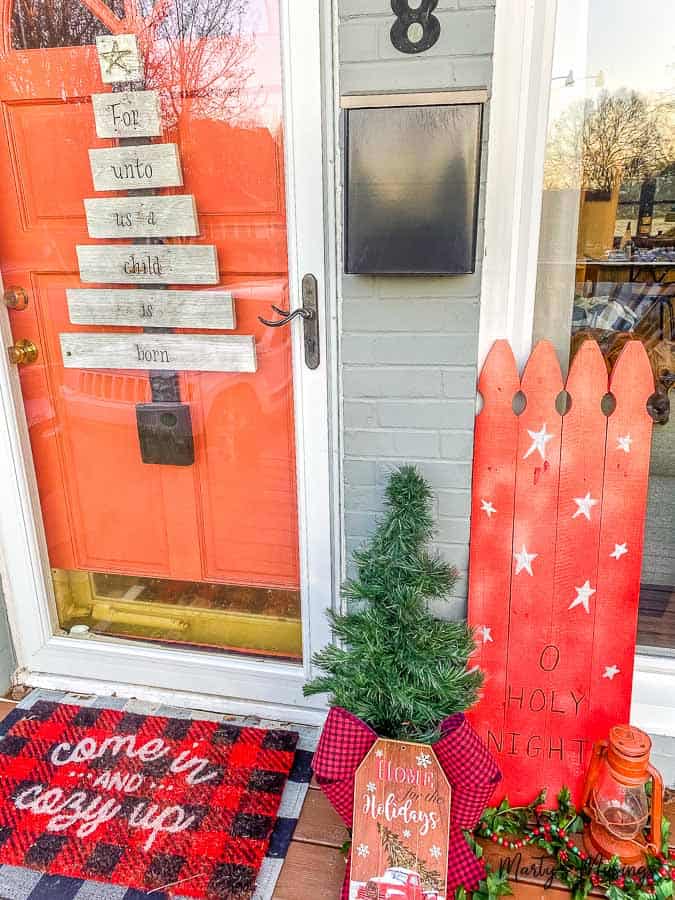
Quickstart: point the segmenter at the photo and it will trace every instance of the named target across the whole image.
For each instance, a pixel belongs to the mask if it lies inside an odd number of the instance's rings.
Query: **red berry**
[[[579,854],[580,859],[582,860],[586,860],[588,857],[586,852],[582,850],[581,850]]]
[[[491,836],[491,840],[494,842],[496,842],[498,841],[498,837],[496,834],[492,834]]]
[[[535,808],[535,813],[539,815],[540,814],[544,812],[545,808],[546,807],[542,804],[538,804]]]

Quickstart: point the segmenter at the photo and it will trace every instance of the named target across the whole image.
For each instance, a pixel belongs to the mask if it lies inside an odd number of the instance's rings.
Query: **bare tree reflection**
[[[603,91],[595,98],[589,98],[568,108],[553,124],[548,142],[545,167],[545,190],[579,187],[609,193],[623,180],[643,178],[661,170],[673,156],[671,127],[668,120],[669,114],[667,107],[653,103],[637,92],[623,89],[615,92]]]
[[[251,0],[157,0],[162,3],[161,12],[152,25],[141,31],[140,37],[145,53],[145,86],[161,91],[165,126],[174,125],[188,106],[192,117],[241,122],[260,101],[258,95],[254,101],[246,89],[253,72],[250,62],[254,47],[254,38],[244,30]],[[149,21],[154,8],[158,6],[147,0],[141,0],[140,9],[145,21]]]
[[[17,50],[30,49],[41,49],[92,44],[97,36],[107,34],[109,30],[86,8],[80,0],[15,0],[12,13],[12,47]],[[103,0],[113,13],[119,17],[124,15],[124,0]]]

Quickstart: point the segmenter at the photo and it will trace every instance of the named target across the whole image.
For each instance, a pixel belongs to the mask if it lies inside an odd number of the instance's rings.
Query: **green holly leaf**
[[[569,808],[570,804],[571,797],[569,789],[565,786],[563,786],[560,791],[557,797],[559,809],[563,811]]]
[[[572,900],[584,900],[589,894],[592,888],[592,885],[589,878],[587,878],[577,883],[572,893]]]
[[[671,829],[671,822],[664,816],[661,821],[661,848],[663,853],[667,854],[669,846],[669,840]]]
[[[570,824],[567,829],[568,832],[573,833],[581,833],[584,828],[584,823],[583,818],[579,815],[577,815]]]
[[[655,889],[657,900],[669,900],[673,895],[673,881],[670,879],[665,879],[657,882]]]
[[[486,880],[487,892],[489,900],[493,900],[500,897],[514,894],[508,880],[508,876],[505,872],[501,873],[498,871],[492,871],[488,873]]]
[[[455,892],[455,900],[466,900],[467,894],[465,888],[459,885]]]

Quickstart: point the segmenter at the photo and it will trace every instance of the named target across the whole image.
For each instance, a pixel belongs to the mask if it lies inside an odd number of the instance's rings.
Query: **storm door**
[[[293,345],[302,322],[274,328],[262,323],[303,302],[289,288],[281,4],[275,0],[3,0],[0,71],[0,206],[0,264],[29,435],[57,614],[56,634],[79,637],[95,635],[298,661],[304,656],[299,530]]]

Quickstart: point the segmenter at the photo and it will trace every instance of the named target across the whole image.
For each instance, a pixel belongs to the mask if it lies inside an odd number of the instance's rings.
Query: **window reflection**
[[[641,339],[651,361],[657,389],[648,406],[655,423],[651,462],[638,639],[639,643],[666,652],[675,650],[675,435],[672,387],[675,383],[675,332],[673,321],[675,290],[675,62],[671,36],[664,26],[675,15],[675,1],[647,0],[641,5],[637,32],[634,5],[625,0],[571,0],[559,5],[545,164],[535,310],[534,339],[552,339],[565,366],[585,339],[597,340],[611,369],[626,341]]]
[[[80,46],[94,43],[96,36],[111,33],[89,10],[81,0],[15,0],[12,18],[12,47],[17,50]],[[124,17],[124,0],[103,0],[106,6],[118,17]]]

